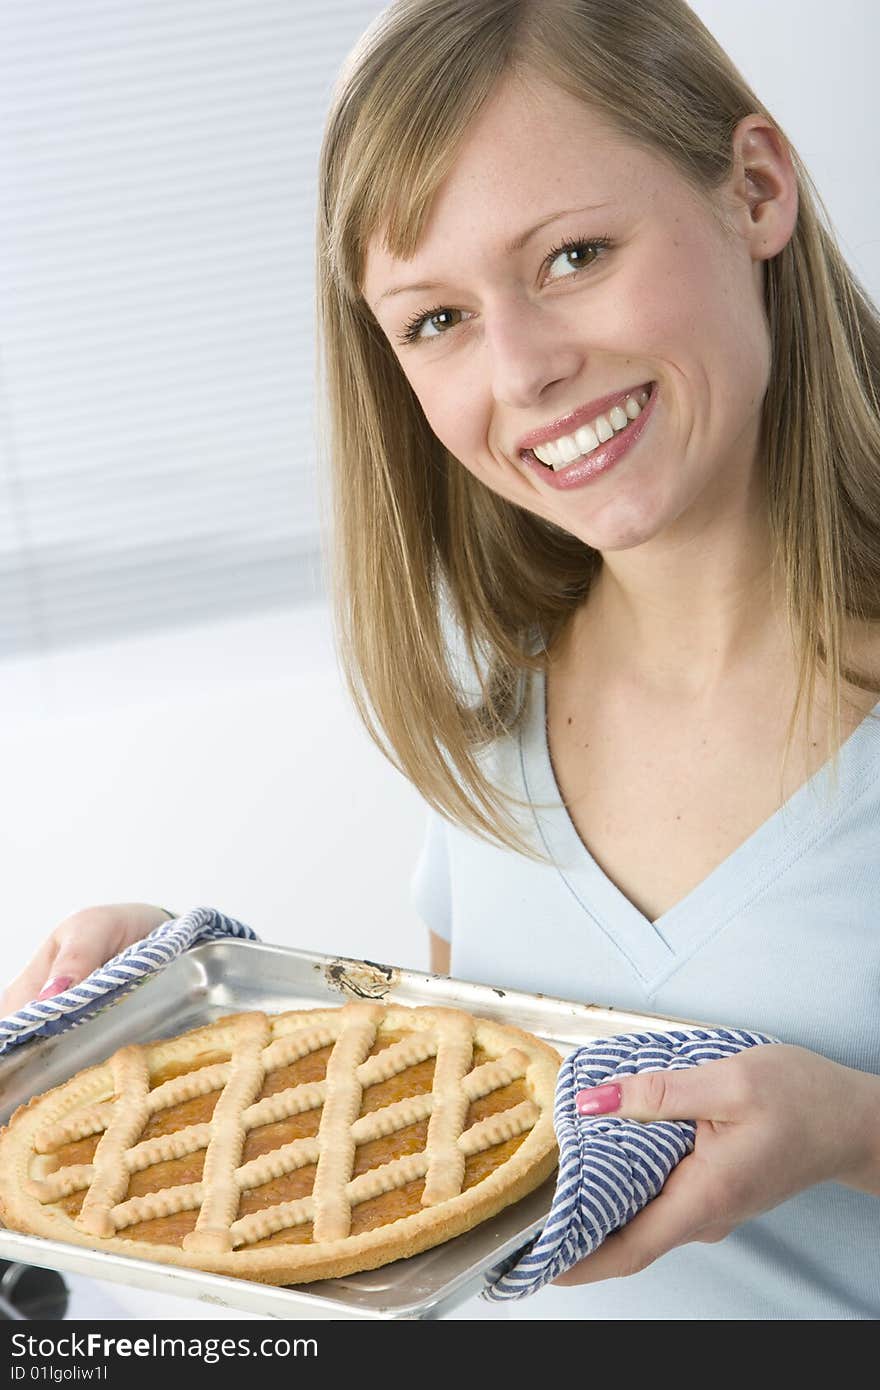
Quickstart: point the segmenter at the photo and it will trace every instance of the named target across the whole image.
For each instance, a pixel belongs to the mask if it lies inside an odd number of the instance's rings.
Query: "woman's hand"
[[[691,1241],[718,1242],[744,1222],[817,1183],[831,1180],[880,1197],[880,1076],[852,1070],[796,1045],[758,1045],[731,1057],[683,1070],[650,1072],[620,1079],[621,1105],[599,1111],[641,1121],[697,1120],[695,1149],[674,1169],[659,1195],[622,1230],[608,1237],[596,1252],[553,1282],[559,1285],[583,1284],[639,1272],[671,1249]],[[588,1098],[608,1086],[579,1093]]]
[[[142,939],[163,922],[171,919],[172,914],[164,909],[146,904],[115,904],[84,909],[66,918],[52,933],[22,972],[0,996],[0,1016],[10,1014],[32,1000],[50,998],[82,980],[92,971],[129,945]]]

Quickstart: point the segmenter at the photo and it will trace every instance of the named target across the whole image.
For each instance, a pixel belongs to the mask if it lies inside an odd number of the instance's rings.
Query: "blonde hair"
[[[521,718],[522,672],[543,668],[602,563],[600,555],[569,534],[491,492],[454,459],[435,436],[360,290],[367,244],[380,234],[394,256],[409,258],[418,246],[433,199],[477,113],[507,74],[537,72],[611,122],[621,134],[668,159],[708,203],[731,172],[733,130],[745,115],[759,112],[779,130],[725,52],[682,0],[396,0],[363,36],[341,75],[330,113],[321,156],[318,243],[319,309],[333,474],[336,624],[342,667],[359,713],[380,748],[441,814],[482,836],[530,853],[510,815],[513,800],[487,779],[480,754],[493,739],[515,730]],[[838,752],[843,684],[874,690],[876,678],[846,665],[843,625],[880,618],[880,318],[844,259],[809,174],[787,141],[797,178],[800,211],[791,241],[765,267],[765,305],[771,344],[770,380],[763,407],[761,446],[766,464],[772,534],[798,666],[798,685],[787,736],[787,754],[803,704],[812,709],[818,673],[824,670],[830,695],[829,754]],[[447,636],[451,617],[479,688],[468,691]]]

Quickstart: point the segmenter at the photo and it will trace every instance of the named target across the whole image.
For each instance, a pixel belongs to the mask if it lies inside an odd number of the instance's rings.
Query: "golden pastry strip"
[[[514,1107],[497,1115],[491,1115],[473,1125],[459,1137],[458,1146],[464,1156],[472,1156],[515,1137],[534,1126],[540,1115],[539,1108],[532,1102],[527,1100]]]
[[[422,1061],[435,1055],[437,1048],[436,1034],[428,1029],[407,1038],[396,1042],[365,1060],[358,1069],[358,1080],[363,1089],[390,1079]]]
[[[233,1063],[232,1059],[204,1067],[192,1072],[179,1075],[155,1087],[150,1093],[149,1100],[151,1114],[220,1089],[225,1086],[231,1074]]]
[[[35,1135],[34,1146],[37,1153],[49,1153],[59,1148],[66,1143],[76,1141],[105,1131],[113,1114],[114,1102],[110,1100],[97,1103],[61,1121],[47,1125]]]
[[[527,1072],[529,1058],[520,1049],[512,1048],[496,1060],[479,1065],[462,1078],[461,1087],[468,1100],[472,1102],[524,1076]]]
[[[461,1193],[464,1174],[464,1155],[457,1143],[464,1128],[469,1100],[462,1083],[471,1068],[473,1055],[473,1030],[466,1017],[451,1012],[438,1049],[433,1081],[434,1101],[428,1132],[427,1146],[430,1156],[422,1202],[423,1206],[431,1206]]]
[[[358,1116],[363,1086],[357,1071],[373,1045],[383,1010],[379,1006],[365,1003],[347,1006],[351,1011],[351,1025],[339,1038],[327,1066],[325,1099],[319,1131],[321,1154],[318,1161],[312,1197],[315,1241],[341,1240],[350,1233],[350,1204],[347,1197],[347,1185],[351,1176],[356,1145],[351,1130]],[[372,1061],[377,1061],[383,1054],[378,1054]]]
[[[202,1123],[142,1141],[133,1147],[125,1157],[129,1173],[141,1171],[157,1163],[184,1156],[207,1148],[210,1141],[212,1131],[210,1123]]]
[[[111,1212],[125,1192],[129,1174],[123,1157],[144,1127],[149,1113],[147,1099],[149,1080],[145,1057],[141,1049],[128,1047],[122,1049],[113,1057],[111,1065],[116,1101],[112,1117],[97,1147],[93,1162],[94,1176],[77,1220],[83,1229],[93,1235],[106,1237],[116,1232]]]
[[[306,1056],[334,1043],[337,1034],[335,1028],[328,1026],[301,1029],[279,1037],[267,1045],[264,1056],[265,1071],[270,1071],[288,1066]]]
[[[380,1109],[369,1112],[356,1120],[352,1127],[352,1136],[358,1146],[395,1133],[428,1117],[433,1108],[433,1094],[429,1092],[417,1096],[405,1097],[398,1101],[392,1102]]]
[[[183,1211],[193,1210],[201,1206],[204,1194],[203,1183],[194,1183],[164,1189],[160,1191],[129,1199],[116,1207],[112,1215],[118,1230],[137,1222],[175,1215]]]
[[[239,1248],[276,1233],[312,1221],[314,1213],[314,1197],[310,1195],[303,1198],[268,1208],[240,1219],[233,1223],[230,1232],[234,1248]]]
[[[69,1166],[44,1178],[30,1178],[26,1180],[26,1190],[44,1204],[53,1202],[76,1191],[88,1188],[94,1179],[96,1170],[93,1164]]]
[[[195,1230],[184,1238],[183,1248],[197,1253],[216,1254],[232,1248],[229,1229],[236,1215],[240,1191],[235,1177],[247,1133],[243,1118],[244,1112],[260,1092],[264,1076],[263,1055],[270,1038],[270,1027],[266,1016],[254,1014],[247,1019],[240,1046],[233,1055],[229,1079],[214,1110],[211,1122],[211,1135],[205,1155],[202,1184],[205,1193]]]
[[[325,1089],[324,1081],[303,1083],[296,1087],[287,1089],[262,1098],[251,1105],[245,1113],[244,1120],[247,1129],[270,1123],[275,1123],[288,1118],[293,1115],[317,1108],[323,1104]]]
[[[258,1157],[243,1165],[237,1171],[235,1176],[239,1191],[250,1189],[260,1186],[274,1179],[284,1176],[302,1166],[317,1163],[320,1151],[318,1137],[298,1139]]]

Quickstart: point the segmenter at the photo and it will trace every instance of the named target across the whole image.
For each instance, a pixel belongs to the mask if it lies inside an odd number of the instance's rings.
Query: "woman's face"
[[[776,252],[792,232],[770,197],[755,218],[745,197],[734,206],[727,234],[684,180],[667,163],[611,132],[591,111],[549,83],[509,80],[485,107],[436,197],[422,242],[412,260],[398,260],[376,239],[367,256],[363,290],[437,436],[466,469],[503,497],[551,521],[600,551],[628,549],[659,537],[678,540],[753,501],[760,411],[768,379],[769,342],[762,302],[762,260]],[[748,117],[744,153],[763,159],[760,117]],[[648,383],[654,383],[642,416],[636,408]],[[610,395],[622,397],[617,413],[601,401]],[[530,443],[545,455],[523,454]],[[602,445],[609,426],[616,442]]]

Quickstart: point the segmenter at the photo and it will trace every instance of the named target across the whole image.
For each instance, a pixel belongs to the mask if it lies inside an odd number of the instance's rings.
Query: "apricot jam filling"
[[[424,1181],[418,1180],[353,1206],[350,1234],[355,1235],[420,1212]],[[308,1196],[314,1184],[316,1165],[309,1163],[257,1187],[242,1191],[237,1216],[241,1218],[270,1206]],[[300,1138],[314,1137],[319,1130],[321,1106],[280,1121],[256,1127],[247,1133],[242,1158],[243,1163]],[[365,1115],[401,1099],[431,1092],[435,1059],[429,1058],[384,1081],[363,1089],[359,1114]],[[154,1164],[130,1176],[126,1199],[201,1180],[205,1150]],[[425,1147],[428,1125],[427,1119],[356,1147],[352,1177]],[[162,1110],[151,1117],[140,1138],[146,1139],[208,1121],[222,1092],[218,1090]],[[298,1085],[323,1080],[333,1047],[327,1046],[266,1075],[259,1099]],[[133,1224],[119,1233],[125,1239],[178,1246],[195,1227],[199,1211],[190,1210]],[[509,1159],[526,1137],[525,1133],[466,1158],[463,1190],[473,1187]],[[517,1080],[470,1103],[464,1128],[529,1098],[524,1081]],[[100,1135],[62,1145],[54,1155],[56,1166],[91,1163]],[[200,1055],[197,1067],[191,1061],[167,1066],[151,1075],[151,1089],[176,1076],[228,1060],[224,1053]],[[247,1246],[251,1249],[272,1245],[311,1243],[312,1229],[310,1221],[272,1234]],[[86,1192],[79,1191],[57,1201],[57,1205],[71,1216],[79,1212]],[[385,1033],[377,1037],[370,1056],[400,1040],[403,1034]],[[489,1058],[485,1050],[475,1046],[472,1066],[477,1067]]]

